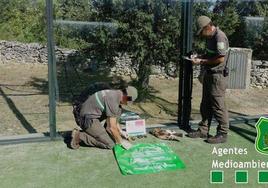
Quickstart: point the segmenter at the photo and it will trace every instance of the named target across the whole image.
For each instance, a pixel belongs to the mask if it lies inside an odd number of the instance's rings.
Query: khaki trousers
[[[83,119],[83,126],[81,126],[83,130],[84,131],[80,132],[80,139],[85,145],[89,146],[93,146],[105,149],[112,149],[115,144],[115,143],[112,139],[108,133],[105,128],[105,126],[102,126],[99,120],[100,119],[91,119],[87,116],[86,115]],[[84,126],[84,130],[83,128]]]
[[[207,74],[207,72],[204,76],[203,81],[203,86],[202,101],[200,107],[200,111],[202,118],[202,120],[199,125],[199,129],[205,134],[209,132],[210,124],[211,126],[211,121],[213,116],[219,124],[218,125],[217,129],[217,133],[223,133],[227,134],[227,133],[229,129],[229,123],[228,112],[225,103],[225,93],[227,86],[227,78],[229,77],[225,77],[221,74],[216,73],[214,74]]]

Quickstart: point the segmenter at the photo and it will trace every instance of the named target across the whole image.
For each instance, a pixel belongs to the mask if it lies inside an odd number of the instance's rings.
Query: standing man
[[[207,43],[206,46],[207,47],[205,55],[191,58],[194,65],[202,65],[204,68],[203,86],[202,101],[200,107],[200,112],[203,120],[199,124],[199,128],[195,131],[189,133],[188,136],[192,138],[207,138],[207,142],[212,144],[223,143],[227,141],[227,134],[229,129],[228,112],[224,101],[227,84],[228,69],[226,65],[226,61],[228,53],[229,43],[227,38],[224,32],[219,29],[218,27],[214,26],[210,18],[206,16],[200,16],[197,21],[199,28],[199,30],[197,34],[205,38]],[[208,137],[212,118],[214,116],[218,123],[217,131],[216,135],[212,137]]]
[[[121,129],[117,121],[121,114],[121,103],[126,105],[130,102],[135,101],[138,95],[135,87],[129,86],[125,89],[121,90],[114,90],[108,89],[99,91],[88,97],[86,101],[82,103],[81,108],[79,111],[80,116],[76,117],[76,119],[79,118],[78,123],[82,130],[81,132],[77,129],[72,130],[72,139],[70,145],[70,147],[74,149],[78,149],[81,142],[88,146],[93,146],[105,149],[112,149],[115,144],[120,144],[126,149],[130,149],[131,145],[127,140],[123,140],[121,136],[127,137]],[[106,120],[104,127],[100,122]]]

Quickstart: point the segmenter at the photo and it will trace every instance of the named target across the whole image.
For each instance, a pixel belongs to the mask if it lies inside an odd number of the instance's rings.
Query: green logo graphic
[[[268,118],[262,117],[258,120],[258,121],[255,126],[256,126],[257,132],[257,136],[255,142],[255,147],[256,149],[259,153],[268,155]]]

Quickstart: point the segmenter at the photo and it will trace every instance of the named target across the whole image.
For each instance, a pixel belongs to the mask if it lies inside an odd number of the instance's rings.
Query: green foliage
[[[264,16],[262,17],[268,16],[268,2],[267,0],[259,1],[243,1],[237,0],[234,2],[236,2],[235,6],[240,16]]]
[[[213,15],[211,11],[209,11],[212,5],[212,3],[208,1],[200,1],[202,2],[194,3],[193,10],[194,8],[193,15],[193,22],[195,23],[195,22],[199,16],[204,15],[211,17]],[[193,25],[193,41],[194,41],[193,45],[193,49],[197,52],[201,54],[205,53],[204,52],[205,46],[205,41],[198,36],[196,34],[197,30],[198,32],[197,24],[194,24]]]
[[[57,0],[55,3],[55,15],[56,19],[64,20],[83,21],[88,20],[88,21],[92,21],[94,20],[89,20],[93,15],[98,13],[94,10],[92,3],[92,1],[86,0]]]
[[[263,29],[262,24],[256,25],[255,23],[251,24],[247,24],[244,17],[259,17],[263,16],[264,17],[268,15],[268,1],[247,1],[231,0],[229,1],[217,1],[213,9],[213,14],[211,15],[213,22],[217,24],[227,35],[229,39],[231,47],[235,47],[252,48],[254,53],[253,52],[254,58],[263,58],[263,49],[266,49],[267,44],[260,41],[265,41],[265,29]]]
[[[267,42],[266,44],[260,41],[266,41],[265,37],[264,39],[266,31],[264,26],[263,28],[263,23],[255,23],[247,24],[245,18],[246,17],[267,17],[268,15],[268,1],[241,1],[235,0],[237,1],[233,1],[233,3],[232,7],[235,7],[237,14],[238,12],[239,18],[239,24],[235,31],[229,38],[231,42],[231,45],[237,47],[252,48],[253,50],[253,58],[256,59],[263,58],[263,49],[267,49]]]
[[[155,1],[140,1],[135,3],[134,1],[127,1],[123,4],[126,6],[123,10],[119,19],[118,37],[120,40],[121,52],[130,54],[132,60],[133,66],[137,68],[136,72],[138,76],[137,85],[141,92],[141,99],[146,97],[149,84],[149,76],[151,72],[151,65],[156,64],[166,66],[170,63],[177,63],[179,58],[178,47],[180,32],[180,11],[179,13],[180,8],[178,3],[172,6],[164,1],[153,0]],[[130,3],[132,8],[128,9],[128,8]]]
[[[45,8],[44,1],[37,1],[34,3],[30,4],[31,1],[26,0],[8,1],[3,0],[0,4],[1,10],[0,17],[1,15],[0,30],[1,35],[0,39],[11,40],[16,40],[26,42],[43,42],[46,40],[45,29]]]
[[[136,72],[138,76],[138,87],[142,90],[148,89],[150,70],[151,72],[151,66],[154,60],[153,53],[154,55],[154,45],[155,47],[157,37],[153,30],[153,21],[154,23],[153,15],[147,12],[141,11],[130,10],[122,13],[123,14],[122,18],[120,26],[122,26],[118,31],[118,37],[121,38],[121,46],[127,47],[121,51],[129,54],[132,60],[133,66],[137,67]]]
[[[82,39],[84,39],[87,43],[87,44],[83,50],[89,58],[94,59],[98,62],[104,62],[104,61],[108,63],[108,65],[112,66],[114,62],[114,57],[118,56],[117,52],[116,47],[117,42],[115,37],[112,32],[110,32],[107,28],[103,27],[99,27],[92,33],[88,33],[88,35],[84,36],[84,38],[82,34]]]
[[[267,0],[263,2],[256,2],[256,10],[257,14],[255,15],[259,16],[268,17],[268,2]]]
[[[213,22],[217,24],[226,34],[227,36],[231,36],[236,30],[240,23],[239,20],[239,16],[234,5],[234,3],[233,1],[229,1],[227,2],[220,2],[225,4],[222,9],[217,9],[217,5],[214,9],[214,13],[212,17]]]
[[[264,60],[268,60],[268,18],[266,18],[263,25],[261,34],[257,39],[255,43],[255,44],[254,48],[259,50],[253,52],[254,55]]]

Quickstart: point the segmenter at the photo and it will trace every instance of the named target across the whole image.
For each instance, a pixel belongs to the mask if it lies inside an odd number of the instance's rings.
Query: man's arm
[[[116,143],[117,144],[121,144],[122,147],[126,149],[130,149],[132,146],[132,144],[126,140],[123,140],[120,133],[119,124],[118,126],[116,117],[108,117],[107,120],[107,126],[106,130],[111,134],[114,139]]]
[[[116,143],[116,144],[120,144],[122,143],[122,139],[120,135],[120,132],[117,126],[117,121],[116,117],[107,117],[107,128],[106,128],[109,133],[111,134],[114,139]]]
[[[218,56],[211,58],[207,59],[195,58],[192,59],[192,63],[198,65],[198,64],[205,65],[214,65],[222,63],[224,63],[224,56]]]

